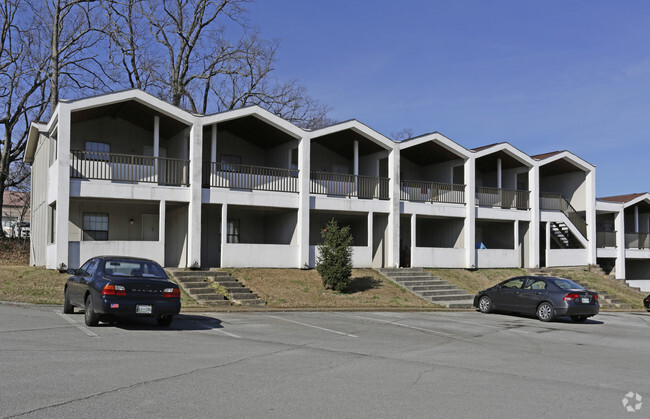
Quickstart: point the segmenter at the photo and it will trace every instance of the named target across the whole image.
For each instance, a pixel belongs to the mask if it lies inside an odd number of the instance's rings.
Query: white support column
[[[216,180],[215,165],[213,164],[217,162],[217,125],[216,123],[211,126],[211,147],[210,162],[211,162],[209,171],[210,175],[210,186],[216,185]]]
[[[466,161],[464,166],[465,190],[465,202],[466,212],[464,226],[464,244],[466,253],[465,262],[465,267],[469,269],[476,268],[475,230],[476,226],[476,219],[475,188],[476,182],[475,175],[475,159],[471,158]]]
[[[159,205],[159,235],[158,240],[160,244],[161,249],[161,253],[158,257],[158,262],[163,266],[165,266],[165,261],[166,239],[165,232],[166,222],[166,200],[160,200]]]
[[[414,253],[416,246],[416,220],[417,218],[415,213],[411,215],[410,230],[411,239],[410,242],[410,266],[413,267],[415,266],[414,261],[415,261],[414,257]],[[416,261],[421,265],[423,264],[419,261]]]
[[[498,158],[497,161],[497,188],[500,189],[502,188],[502,162],[501,158]]]
[[[615,216],[616,245],[616,255],[617,255],[615,263],[616,277],[618,279],[626,279],[626,254],[625,231],[624,221],[625,219],[623,206],[621,204],[621,209]]]
[[[639,207],[635,205],[634,208],[634,233],[639,233]]]
[[[390,180],[389,184],[390,210],[388,220],[388,259],[385,267],[399,267],[400,221],[401,204],[400,203],[400,181],[399,177],[400,171],[400,156],[399,145],[395,144],[388,157],[389,172]]]
[[[549,259],[548,261],[549,255],[551,236],[551,223],[546,221],[545,226],[545,233],[546,237],[545,242],[545,250],[544,248],[545,253],[546,267],[550,266],[549,265]]]
[[[220,248],[220,267],[228,267],[228,262],[225,256],[227,243],[228,214],[228,204],[224,203],[223,202],[221,210],[221,228],[220,241],[221,239]]]
[[[310,159],[311,151],[310,153],[311,138],[307,137],[303,137],[300,141],[298,147],[298,177],[299,201],[297,227],[298,235],[298,252],[296,266],[298,268],[314,267],[315,261],[310,262],[309,241],[310,219]]]
[[[54,266],[47,266],[50,268],[69,268],[71,262],[75,265],[83,263],[85,261],[69,261],[69,235],[70,189],[70,148],[71,116],[69,107],[64,103],[59,103],[57,150],[58,156],[56,166],[58,186],[56,189],[56,219],[55,258],[52,262]],[[80,266],[72,266],[77,268]]]
[[[154,124],[153,137],[154,135],[153,142],[153,157],[158,158],[160,155],[159,151],[160,149],[160,129],[159,131],[160,123],[160,117],[158,116],[154,116]]]
[[[587,173],[586,180],[586,205],[585,212],[587,225],[588,257],[587,264],[596,264],[597,260],[596,219],[596,185],[595,181],[596,177],[596,168],[594,168],[589,172]]]
[[[517,253],[519,262],[519,266],[517,267],[520,267],[523,261],[522,259],[521,261],[521,250],[519,244],[519,222],[520,221],[516,220],[512,223],[514,223],[513,228],[514,249]]]
[[[529,199],[531,215],[531,219],[529,227],[528,256],[528,261],[524,262],[526,267],[531,268],[539,268],[540,262],[540,224],[541,216],[540,193],[541,193],[539,183],[539,166],[535,165],[529,170],[529,190],[530,192]]]
[[[367,245],[370,251],[371,258],[370,262],[372,267],[373,265],[374,256],[373,249],[373,221],[374,213],[370,210],[367,215],[367,230],[368,228],[367,235]]]
[[[360,175],[359,174],[359,141],[354,139],[353,144],[353,174],[356,176]]]
[[[188,219],[188,257],[187,261],[188,267],[201,267],[201,236],[202,178],[202,126],[196,121],[190,130],[189,143],[190,177]]]

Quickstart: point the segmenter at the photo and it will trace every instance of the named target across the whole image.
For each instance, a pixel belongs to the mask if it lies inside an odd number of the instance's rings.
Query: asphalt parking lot
[[[650,313],[603,313],[581,325],[567,320],[546,324],[532,318],[471,312],[399,313],[373,312],[197,313],[180,315],[168,330],[157,327],[153,320],[144,319],[121,324],[86,328],[82,314],[63,315],[60,307],[0,305],[0,417],[360,417],[647,417],[650,410],[649,346],[650,340]],[[644,398],[640,407],[635,395],[627,405],[639,410],[629,414],[622,401],[630,391]]]

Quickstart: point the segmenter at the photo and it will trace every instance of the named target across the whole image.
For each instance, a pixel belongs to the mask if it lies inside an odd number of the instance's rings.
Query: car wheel
[[[93,307],[91,295],[87,295],[85,302],[85,324],[88,326],[97,326],[99,322],[100,317],[96,312],[95,314]]]
[[[493,311],[493,305],[492,307],[491,299],[487,296],[482,296],[479,300],[478,306],[480,311],[483,313],[489,313]]]
[[[549,303],[547,302],[543,302],[538,306],[536,314],[537,314],[538,319],[544,322],[548,322],[552,321],[555,316],[554,314],[554,310],[553,306]]]
[[[571,319],[575,322],[581,323],[586,321],[587,317],[588,316],[583,316],[577,315],[575,316],[571,316]]]
[[[67,314],[71,314],[74,313],[74,306],[70,303],[67,288],[64,291],[64,296],[63,313]]]
[[[166,327],[170,326],[173,320],[173,315],[162,315],[156,319],[157,323],[159,326]]]

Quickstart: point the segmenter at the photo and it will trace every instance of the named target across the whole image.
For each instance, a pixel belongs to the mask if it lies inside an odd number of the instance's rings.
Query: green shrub
[[[351,246],[353,241],[349,226],[340,228],[335,220],[332,218],[321,232],[321,237],[322,241],[318,246],[320,255],[317,261],[316,268],[322,279],[325,288],[337,291],[344,291],[349,285],[351,281],[352,265],[352,250]]]

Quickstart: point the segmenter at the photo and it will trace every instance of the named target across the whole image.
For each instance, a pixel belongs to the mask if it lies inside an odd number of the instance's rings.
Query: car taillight
[[[180,289],[178,288],[167,288],[163,290],[162,296],[166,298],[180,298],[181,294],[180,293]]]
[[[576,293],[569,293],[562,299],[565,300],[576,300],[580,298],[578,294]]]
[[[594,301],[597,301],[598,299],[598,294],[594,294],[593,297]]]
[[[107,284],[103,289],[101,294],[103,295],[118,296],[125,296],[126,294],[126,290],[124,286],[119,285]]]

